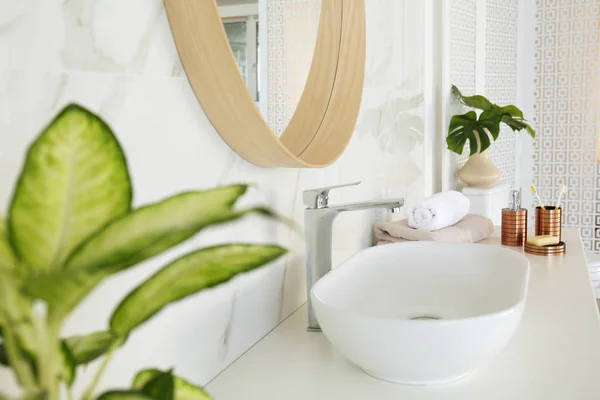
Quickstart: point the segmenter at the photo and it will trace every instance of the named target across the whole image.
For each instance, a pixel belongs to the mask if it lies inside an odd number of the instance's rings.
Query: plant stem
[[[111,359],[115,349],[116,349],[117,345],[113,344],[108,350],[101,365],[100,366],[91,384],[82,396],[82,400],[90,400],[93,395],[96,388],[103,374]]]
[[[61,355],[60,351],[59,338],[61,323],[50,314],[43,318],[37,314],[35,317],[40,345],[40,359],[38,365],[38,370],[40,385],[45,392],[48,400],[59,400],[59,385],[60,381],[57,367],[61,362]]]

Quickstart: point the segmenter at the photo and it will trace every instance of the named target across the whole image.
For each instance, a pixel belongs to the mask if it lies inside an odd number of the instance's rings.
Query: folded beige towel
[[[422,229],[414,229],[409,227],[406,219],[393,222],[377,222],[374,228],[376,237],[378,241],[378,245],[396,242],[411,241],[428,241],[451,242],[477,242],[486,238],[492,234],[494,230],[493,222],[490,219],[477,214],[467,214],[463,219],[454,225],[449,227],[434,231],[429,231]]]

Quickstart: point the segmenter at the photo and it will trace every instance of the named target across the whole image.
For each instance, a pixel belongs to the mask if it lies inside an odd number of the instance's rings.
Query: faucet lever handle
[[[329,193],[331,189],[353,186],[357,185],[361,183],[361,181],[358,181],[350,183],[342,184],[319,188],[307,190],[303,191],[303,201],[304,205],[308,208],[322,208],[328,205]]]

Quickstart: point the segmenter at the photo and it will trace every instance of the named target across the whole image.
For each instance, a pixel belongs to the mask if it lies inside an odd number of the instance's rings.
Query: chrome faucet
[[[332,206],[328,204],[330,190],[335,188],[346,187],[360,184],[360,182],[351,183],[303,191],[303,201],[306,208],[304,213],[306,244],[307,301],[308,307],[308,331],[317,332],[321,331],[312,307],[310,294],[314,284],[331,270],[332,224],[337,215],[342,212],[381,208],[386,208],[393,212],[399,212],[404,203],[404,199],[361,202],[357,203]]]

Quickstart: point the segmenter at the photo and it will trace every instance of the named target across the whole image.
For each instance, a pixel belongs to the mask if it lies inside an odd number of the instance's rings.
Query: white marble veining
[[[0,67],[35,70],[116,72],[157,76],[182,76],[183,72],[170,31],[162,0],[56,0],[0,0]]]
[[[184,77],[161,0],[0,0],[0,214],[5,214],[13,184],[19,172],[26,147],[56,112],[69,102],[77,102],[99,113],[110,124],[126,151],[134,185],[136,205],[148,203],[183,190],[207,188],[232,182],[250,182],[256,185],[244,199],[244,203],[263,203],[302,224],[303,210],[299,193],[305,188],[362,180],[362,186],[332,193],[332,202],[401,195],[410,203],[427,193],[422,174],[424,149],[417,141],[407,146],[381,139],[379,124],[356,134],[342,158],[330,167],[321,170],[265,169],[247,163],[228,148],[208,121]],[[146,367],[175,367],[175,372],[198,384],[205,384],[305,301],[304,242],[302,236],[281,225],[255,216],[206,231],[184,244],[102,284],[71,317],[64,334],[83,333],[105,328],[113,307],[132,288],[174,257],[201,246],[228,241],[277,242],[293,250],[285,260],[178,303],[136,331],[115,357],[99,387],[103,388],[127,386],[136,370]],[[380,107],[383,99],[407,98],[419,91],[413,80],[395,77],[395,71],[418,62],[400,51],[407,35],[391,35],[384,50],[377,45],[378,38],[394,29],[394,19],[383,15],[402,11],[397,1],[379,0],[367,4],[368,66],[367,82],[374,82],[365,94],[361,113]],[[334,265],[371,243],[370,223],[384,215],[372,212],[342,214],[334,225]],[[80,373],[74,393],[80,393],[98,366],[96,362]],[[0,388],[10,390],[10,374],[0,369]],[[395,83],[388,88],[383,80],[374,78],[383,70]],[[422,115],[423,105],[415,104],[410,113]],[[409,174],[405,164],[408,159],[413,168]],[[397,143],[406,143],[406,136],[402,136]]]

